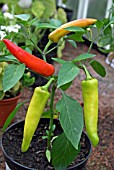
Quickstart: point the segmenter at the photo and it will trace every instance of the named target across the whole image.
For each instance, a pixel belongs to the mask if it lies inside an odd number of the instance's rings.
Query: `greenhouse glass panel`
[[[89,0],[89,4],[88,9],[87,17],[93,17],[98,19],[101,20],[105,17],[106,10],[107,8],[107,4],[108,0],[100,0],[102,1],[98,0]]]

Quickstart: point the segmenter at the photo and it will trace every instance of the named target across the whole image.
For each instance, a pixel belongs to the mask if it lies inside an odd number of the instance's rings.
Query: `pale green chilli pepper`
[[[30,143],[35,132],[39,122],[44,109],[48,99],[49,99],[50,95],[51,94],[47,91],[43,89],[41,88],[43,87],[36,87],[34,91],[33,95],[28,108],[25,120],[24,129],[23,139],[21,149],[22,152],[26,152],[28,149],[30,145]]]
[[[94,147],[97,146],[97,145],[99,141],[98,133],[97,132],[98,116],[98,80],[94,78],[87,80],[83,80],[82,83],[82,93],[84,104],[84,116],[86,131],[91,142]]]

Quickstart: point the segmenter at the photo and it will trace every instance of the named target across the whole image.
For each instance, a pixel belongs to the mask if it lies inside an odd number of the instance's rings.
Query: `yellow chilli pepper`
[[[57,43],[59,40],[61,38],[69,33],[70,33],[70,31],[63,29],[65,28],[72,27],[70,26],[85,27],[93,24],[98,20],[90,18],[85,18],[87,19],[81,19],[72,21],[62,25],[58,28],[54,30],[54,31],[49,34],[48,38],[53,42]]]

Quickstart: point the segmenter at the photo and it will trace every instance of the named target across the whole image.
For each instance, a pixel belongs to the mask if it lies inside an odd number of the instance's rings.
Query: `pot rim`
[[[81,132],[84,133],[86,136],[87,141],[88,141],[90,146],[90,150],[88,156],[81,162],[75,165],[73,165],[70,167],[66,168],[66,170],[70,170],[71,168],[75,168],[79,166],[88,160],[88,159],[92,152],[92,145],[90,140],[87,134],[83,131]],[[4,149],[3,144],[3,136],[2,134],[1,143],[1,147],[4,154],[7,158],[15,164],[22,167],[23,168],[27,169],[28,170],[35,170],[33,167],[32,169],[15,161],[13,159],[12,160],[10,156],[8,156],[8,155]],[[7,128],[3,133],[5,134],[9,129],[18,124],[22,124],[20,123],[24,122],[24,120],[20,120],[22,121],[16,122],[14,123]]]
[[[19,99],[21,95],[20,92],[19,94],[13,97],[6,99],[4,99],[0,100],[0,103],[9,102],[12,100]]]
[[[90,156],[92,152],[92,145],[90,140],[87,134],[83,131],[81,132],[84,134],[85,134],[87,140],[90,146],[90,148],[89,152],[87,156],[84,160],[79,163],[75,165],[71,165],[73,166],[67,168],[66,170],[70,170],[72,168],[76,168],[82,164],[87,161]]]
[[[28,170],[34,170],[36,169],[32,169],[17,162],[12,159],[11,158],[6,152],[4,149],[3,144],[3,136],[2,134],[1,143],[1,147],[4,154],[7,158],[15,164],[22,167],[22,168],[26,168]],[[24,121],[18,121],[20,122],[16,122],[9,126],[4,132],[4,134],[7,133],[8,130],[14,126],[21,123],[22,122]]]

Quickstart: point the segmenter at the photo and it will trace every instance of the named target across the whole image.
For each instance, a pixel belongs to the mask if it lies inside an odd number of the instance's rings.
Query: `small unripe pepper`
[[[49,99],[50,95],[50,93],[46,90],[41,87],[36,87],[34,91],[33,95],[28,108],[25,120],[24,129],[23,139],[21,149],[22,152],[24,152],[28,150],[30,143],[35,132],[39,122],[44,109],[48,99]]]
[[[7,48],[10,52],[13,55],[22,63],[23,63],[29,68],[37,73],[47,77],[47,76],[51,76],[54,72],[55,70],[54,66],[37,57],[31,54],[19,47],[15,44],[9,40],[7,39],[3,39],[2,41],[4,42]]]
[[[49,34],[48,38],[53,42],[57,43],[61,37],[62,37],[68,34],[69,32],[70,34],[70,31],[63,29],[65,28],[72,27],[70,26],[85,27],[93,24],[98,20],[90,18],[85,18],[87,19],[81,19],[72,21],[62,25],[58,28],[54,30],[54,31]]]
[[[99,141],[98,133],[97,132],[98,116],[98,80],[95,78],[93,78],[89,76],[89,79],[87,76],[87,80],[83,80],[82,83],[82,93],[84,104],[84,116],[86,131],[91,142],[94,147],[97,146],[97,145]]]

